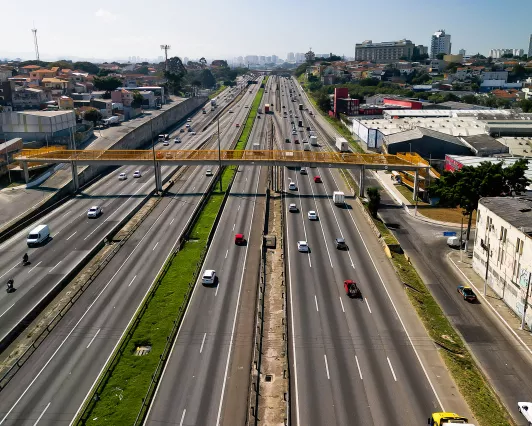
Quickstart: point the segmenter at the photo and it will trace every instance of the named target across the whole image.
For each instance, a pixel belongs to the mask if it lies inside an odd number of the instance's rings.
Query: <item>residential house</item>
[[[38,109],[45,103],[49,100],[44,90],[33,88],[22,87],[18,87],[12,94],[13,109],[17,110],[32,109]]]
[[[104,118],[110,117],[112,114],[112,100],[110,99],[100,99],[92,98],[89,105],[99,110]]]
[[[66,110],[74,109],[74,103],[73,99],[67,96],[62,96],[57,99],[57,104],[58,102],[59,109]]]
[[[119,90],[112,91],[111,94],[111,99],[113,103],[120,103],[124,105],[126,107],[130,107],[133,100],[133,92],[125,89],[117,89]]]
[[[68,94],[69,89],[70,85],[69,81],[56,78],[43,78],[42,83],[45,88],[45,90],[49,91],[53,98]]]
[[[155,108],[156,106],[156,98],[154,92],[150,91],[139,91],[139,92],[143,97],[144,98],[142,106],[144,108]]]
[[[45,69],[41,69],[34,71],[30,72],[30,77],[31,81],[36,82],[36,84],[40,84],[44,78],[52,78],[56,77],[57,73],[57,72],[51,70]]]
[[[21,67],[18,70],[21,75],[31,75],[29,74],[33,71],[39,70],[41,67],[37,65],[29,65]]]
[[[520,99],[518,95],[519,91],[515,89],[501,90],[503,89],[496,89],[491,92],[492,95],[499,99],[505,99],[514,102]]]
[[[480,75],[480,77],[481,81],[490,80],[502,80],[507,83],[508,77],[508,71],[483,71]]]
[[[3,111],[11,111],[13,106],[12,100],[13,96],[13,93],[15,89],[15,83],[11,81],[0,81],[0,106]]]

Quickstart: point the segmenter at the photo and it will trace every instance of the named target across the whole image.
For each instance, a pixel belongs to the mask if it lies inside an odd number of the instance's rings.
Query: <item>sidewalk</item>
[[[472,267],[472,259],[464,252],[460,262],[460,251],[456,250],[450,252],[447,256],[450,265],[457,270],[459,276],[463,277],[463,284],[468,285],[473,289],[481,303],[488,307],[489,312],[496,316],[498,321],[502,323],[507,330],[519,343],[528,354],[532,356],[532,334],[530,331],[520,330],[521,320],[488,285],[485,297],[483,292],[484,286],[484,279],[475,272]]]
[[[391,196],[397,204],[403,206],[404,210],[413,218],[428,223],[449,228],[460,228],[460,224],[452,222],[445,222],[432,219],[425,216],[416,211],[415,205],[404,197],[400,191],[396,187],[398,184],[390,179],[390,174],[388,174],[383,171],[373,171],[374,175],[379,181],[383,187]]]

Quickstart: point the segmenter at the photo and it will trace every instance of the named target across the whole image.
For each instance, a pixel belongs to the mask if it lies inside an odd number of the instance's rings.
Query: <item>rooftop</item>
[[[459,145],[464,145],[459,139],[455,137],[448,134],[428,129],[422,127],[418,127],[411,130],[390,134],[386,139],[386,143],[389,145],[394,143],[398,143],[412,140],[413,139],[420,139],[424,136],[427,136],[447,141],[448,142]]]
[[[532,197],[487,197],[483,198],[478,202],[506,221],[511,225],[519,229],[526,234],[530,236],[532,233]]]
[[[488,135],[484,134],[479,135],[467,136],[462,137],[461,139],[471,146],[480,154],[487,153],[495,151],[503,152],[504,151],[509,152],[505,145]]]

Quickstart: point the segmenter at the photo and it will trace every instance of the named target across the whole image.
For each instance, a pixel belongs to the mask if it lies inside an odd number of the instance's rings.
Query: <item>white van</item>
[[[27,238],[27,243],[28,247],[36,246],[39,245],[45,241],[50,237],[50,233],[48,225],[43,224],[39,225],[32,230],[30,232]]]

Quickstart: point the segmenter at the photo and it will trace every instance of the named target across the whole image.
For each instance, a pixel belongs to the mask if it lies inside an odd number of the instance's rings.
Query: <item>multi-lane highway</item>
[[[13,293],[0,292],[0,340],[53,288],[101,241],[103,237],[137,206],[154,188],[153,167],[140,167],[134,168],[130,166],[120,168],[84,190],[75,197],[37,222],[48,224],[52,239],[40,247],[28,249],[26,239],[29,232],[36,224],[29,226],[1,245],[2,255],[0,259],[0,282],[5,282],[10,278],[14,280],[17,291]],[[209,138],[215,132],[213,125],[204,133],[199,132],[211,119],[212,112],[204,115],[199,112],[190,124],[199,133],[193,137],[191,132],[179,133],[178,128],[184,127],[184,123],[177,123],[168,147],[161,142],[157,142],[156,149],[194,149]],[[88,219],[86,215],[88,208],[93,205],[98,205],[103,208],[103,214],[97,219]],[[221,121],[222,128],[232,125],[234,121],[241,118],[226,114]],[[168,177],[175,171],[176,167],[162,167],[163,179]],[[23,253],[28,253],[31,264],[27,266],[21,266]],[[127,179],[123,181],[117,180],[120,172],[127,173]],[[133,178],[133,170],[139,170],[143,175],[139,178]],[[230,102],[228,96],[224,96],[220,108]],[[178,144],[174,143],[173,136],[180,136],[183,141]]]
[[[383,279],[382,269],[368,249],[351,208],[352,199],[342,209],[332,203],[332,191],[343,190],[345,186],[338,172],[329,169],[311,168],[305,176],[297,169],[287,171],[287,180],[297,183],[297,191],[289,191],[285,198],[287,250],[291,325],[292,375],[292,420],[301,425],[314,424],[342,424],[379,425],[386,424],[390,418],[399,419],[401,424],[416,424],[430,413],[441,408],[441,401],[437,395],[409,335],[404,327],[388,290],[389,283]],[[304,119],[304,126],[314,127],[308,113],[296,110],[299,103],[308,104],[295,95],[293,104],[287,97],[288,87],[284,83],[283,104]],[[342,283],[347,279],[357,280],[363,299],[353,301],[346,296]],[[334,238],[345,238],[349,251],[336,250]],[[311,253],[298,253],[297,244],[299,240],[307,240]],[[311,221],[306,217],[310,210],[316,211],[319,220]],[[289,213],[288,203],[296,203],[299,213]],[[322,183],[315,182],[314,176],[320,176]],[[321,139],[321,149],[328,149]],[[290,83],[290,87],[297,92],[296,86]],[[290,125],[290,116],[285,122]]]
[[[266,174],[259,168],[247,166],[239,168],[217,229],[204,263],[204,269],[214,269],[219,278],[215,286],[202,286],[200,277],[197,283],[159,385],[145,424],[150,425],[174,424],[207,425],[217,425],[223,422],[227,397],[247,399],[247,386],[228,390],[227,383],[232,355],[236,344],[246,344],[246,349],[251,351],[251,336],[235,336],[235,328],[238,316],[243,285],[256,287],[256,280],[244,283],[244,275],[249,267],[257,269],[258,264],[246,265],[249,249],[257,251],[257,247],[235,245],[234,238],[236,233],[243,233],[248,242],[252,237],[251,232],[262,232],[259,226],[253,226],[255,220],[261,223],[261,217],[256,213],[257,197],[264,196]],[[266,116],[255,121],[246,149],[250,149],[258,142],[261,149],[265,149],[264,131],[267,124]],[[274,85],[274,79],[270,78],[266,85],[267,94],[262,103],[266,103]],[[226,424],[241,424],[242,413],[233,413],[229,417],[236,422]]]
[[[185,174],[159,204],[71,309],[3,391],[0,406],[0,424],[34,424],[38,418],[40,424],[68,424],[74,417],[127,326],[134,313],[178,239],[211,180],[205,176],[206,167],[194,167],[187,170]],[[242,122],[247,111],[244,107],[237,107],[234,114],[226,114],[221,121],[221,146],[228,149],[239,129],[234,125]],[[251,94],[245,93],[239,105],[250,104],[256,90]],[[191,121],[199,129],[198,123],[205,115],[200,114]],[[119,183],[114,174],[108,190]],[[213,126],[205,131],[205,136],[209,138],[213,131]],[[182,146],[195,146],[192,142],[188,145],[184,137]],[[174,148],[176,144],[172,142],[169,148]],[[103,218],[109,213],[106,208]],[[92,199],[87,205],[94,204]],[[199,135],[191,137],[200,139]]]

